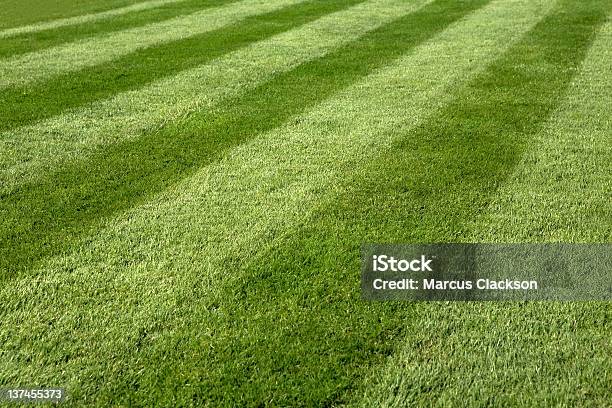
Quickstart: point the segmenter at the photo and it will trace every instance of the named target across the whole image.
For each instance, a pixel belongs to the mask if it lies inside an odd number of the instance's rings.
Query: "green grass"
[[[205,299],[190,306],[184,316],[210,316],[204,324],[193,318],[193,331],[177,330],[167,338],[168,348],[153,345],[151,358],[159,359],[186,343],[191,350],[210,350],[189,362],[176,356],[160,369],[165,372],[189,372],[180,380],[191,384],[214,404],[257,405],[267,398],[284,407],[302,403],[315,406],[343,402],[352,380],[392,352],[387,346],[410,334],[402,330],[405,322],[424,307],[433,321],[448,321],[440,307],[366,304],[360,301],[354,280],[359,267],[359,247],[362,242],[425,242],[455,241],[465,234],[460,224],[473,217],[516,163],[526,140],[552,112],[589,47],[596,29],[604,20],[602,13],[595,13],[590,9],[567,14],[563,8],[541,22],[518,44],[456,95],[455,100],[430,122],[409,133],[396,135],[399,141],[359,173],[360,177],[348,183],[348,190],[317,211],[300,230],[295,231],[255,261],[236,279],[224,278],[225,290],[211,303]],[[417,395],[410,404],[426,404],[427,400],[440,394],[455,405],[460,404],[470,384],[458,383],[457,394],[443,395],[445,376],[425,395]],[[543,384],[542,389],[554,401],[579,404],[586,402],[564,389],[565,398]],[[597,327],[608,312],[600,307],[588,320]],[[584,335],[581,341],[586,344],[603,344],[604,338]],[[490,399],[503,406],[520,400],[509,396]],[[474,404],[482,398],[484,384],[475,389]],[[486,114],[489,120],[476,126],[471,121]],[[531,307],[542,319],[547,307]],[[500,94],[499,89],[513,89],[512,98]],[[518,354],[529,342],[523,340],[513,352]],[[485,394],[493,394],[499,383],[493,382]],[[204,328],[220,336],[202,337]],[[422,376],[423,389],[428,389],[429,376]],[[535,392],[533,401],[539,401],[547,395]],[[530,325],[521,326],[526,336],[532,331]],[[412,391],[422,385],[413,382],[407,385]],[[507,384],[512,384],[516,377],[506,375]],[[539,353],[532,351],[529,357],[536,361]],[[518,371],[514,374],[519,378],[529,373]],[[595,357],[605,358],[604,348]],[[283,350],[281,356],[267,350]],[[470,330],[481,333],[475,323]],[[542,78],[555,78],[553,85]],[[470,339],[465,328],[460,335]],[[545,369],[555,371],[555,362]],[[605,389],[605,382],[599,381],[599,389]],[[529,369],[535,370],[539,365],[533,362]],[[503,324],[504,313],[496,319]],[[439,355],[444,356],[444,348],[440,346]],[[216,320],[211,314],[224,317]]]
[[[140,0],[98,0],[94,2],[80,2],[76,4],[71,0],[57,0],[52,2],[41,0],[3,0],[0,12],[0,27],[15,27],[49,20],[105,11],[111,9],[138,3]]]
[[[119,31],[114,31],[94,37],[86,38],[33,52],[0,60],[0,85],[2,89],[30,84],[46,80],[68,72],[74,72],[87,67],[104,64],[139,50],[188,38],[234,24],[254,15],[263,14],[300,3],[304,0],[276,0],[272,1],[256,0],[243,0],[238,2],[222,4],[217,7],[205,8],[196,12]]]
[[[609,100],[611,96],[609,0],[467,1],[435,0],[358,35],[345,44],[301,61],[223,100],[167,121],[163,126],[103,144],[86,155],[48,164],[41,173],[22,181],[6,172],[12,187],[0,190],[0,268],[3,284],[0,290],[0,385],[67,386],[71,405],[170,406],[608,406],[611,400],[612,344],[609,337],[612,311],[608,303],[414,303],[362,301],[359,294],[360,247],[363,242],[608,242],[612,240]],[[324,15],[345,10],[358,1],[311,1],[248,19],[191,40],[182,40],[129,54],[123,59],[22,88],[34,95],[31,105],[3,102],[0,108],[14,119],[3,127],[9,141],[13,130],[26,139],[33,120],[60,118],[68,110],[85,122],[99,111],[70,109],[208,64],[253,47],[269,47],[274,34],[297,32]],[[29,153],[46,158],[44,138]],[[157,89],[172,99],[172,86]],[[247,57],[231,63],[248,65],[254,61]],[[127,73],[124,79],[116,79],[117,68]]]
[[[145,87],[121,93],[80,108],[69,110],[47,120],[0,134],[0,188],[7,193],[28,180],[32,180],[58,167],[59,163],[68,161],[74,158],[82,159],[99,148],[123,140],[137,138],[144,131],[149,131],[199,109],[209,109],[223,101],[250,90],[279,73],[288,71],[305,62],[324,55],[422,6],[423,2],[407,3],[402,0],[385,0],[375,3],[362,3],[330,14],[292,30],[255,42],[210,62],[151,83]],[[172,98],[167,97],[167,89],[172,89]]]
[[[248,18],[238,24],[156,47],[137,51],[106,65],[99,65],[73,73],[68,73],[38,86],[28,86],[5,90],[3,94],[5,102],[0,110],[0,117],[6,118],[0,126],[0,131],[38,121],[56,115],[66,109],[84,105],[126,90],[135,89],[153,81],[206,63],[218,57],[255,42],[312,21],[324,15],[357,3],[361,0],[329,1],[322,5],[316,1],[310,1],[277,11]]]
[[[102,219],[139,202],[146,196],[166,188],[191,171],[216,159],[227,149],[281,124],[289,118],[403,53],[486,1],[478,0],[450,7],[451,0],[438,1],[368,34],[347,46],[327,56],[304,64],[291,71],[280,75],[236,99],[230,100],[215,110],[196,112],[187,120],[168,125],[160,131],[144,135],[140,138],[115,145],[84,162],[77,162],[32,184],[23,186],[4,199],[1,207],[9,221],[2,226],[1,241],[5,249],[0,264],[6,272],[3,277],[10,277],[14,271],[26,269],[43,256],[55,253],[80,233],[86,232]],[[393,41],[400,33],[406,33],[407,41]]]
[[[6,58],[17,55],[33,52],[72,41],[88,38],[114,31],[123,30],[159,21],[165,20],[185,14],[192,13],[205,8],[220,5],[232,1],[210,0],[203,1],[199,0],[182,0],[177,2],[163,5],[146,10],[131,12],[121,15],[103,19],[68,25],[30,32],[17,33],[1,40],[0,45],[0,58]]]

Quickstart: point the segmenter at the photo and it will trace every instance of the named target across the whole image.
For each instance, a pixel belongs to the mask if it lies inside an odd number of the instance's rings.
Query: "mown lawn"
[[[612,242],[612,33],[610,0],[233,0],[92,1],[75,6],[63,0],[41,8],[29,2],[4,1],[0,17],[0,295],[0,387],[65,387],[68,406],[522,406],[612,407],[612,307],[607,302],[366,302],[360,295],[360,248],[363,243],[494,242]]]

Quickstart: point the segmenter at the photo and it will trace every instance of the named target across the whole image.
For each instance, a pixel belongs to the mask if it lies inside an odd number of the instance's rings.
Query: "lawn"
[[[360,294],[360,250],[362,243],[497,242],[612,243],[612,0],[92,0],[85,2],[0,1],[0,387],[64,387],[67,393],[66,406],[379,406],[612,407],[612,305],[608,302],[368,302]]]

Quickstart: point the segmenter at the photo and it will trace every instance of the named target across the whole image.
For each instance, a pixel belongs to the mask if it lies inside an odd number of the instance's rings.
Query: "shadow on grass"
[[[4,221],[0,230],[0,264],[1,278],[15,276],[31,267],[39,260],[67,249],[83,234],[89,232],[105,218],[133,206],[187,176],[195,170],[217,159],[226,150],[281,125],[289,118],[317,104],[336,92],[395,59],[444,29],[450,24],[485,4],[489,0],[475,0],[460,2],[452,0],[439,0],[370,33],[325,57],[303,64],[291,71],[280,75],[244,95],[229,101],[217,110],[196,112],[186,120],[169,125],[160,131],[145,135],[139,139],[114,145],[88,160],[72,164],[31,184],[24,185],[2,198],[0,212]]]

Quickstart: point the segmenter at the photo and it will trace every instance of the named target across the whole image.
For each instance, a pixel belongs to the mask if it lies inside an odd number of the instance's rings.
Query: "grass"
[[[115,145],[100,153],[92,160],[77,162],[13,193],[2,202],[2,209],[10,220],[2,229],[2,242],[6,244],[1,264],[7,272],[5,276],[10,277],[12,270],[26,269],[39,258],[55,252],[81,231],[87,232],[91,225],[141,200],[143,196],[162,190],[193,169],[211,162],[229,148],[283,123],[287,119],[321,100],[336,90],[353,82],[440,30],[485,1],[467,2],[453,13],[447,9],[448,3],[440,0],[366,35],[347,46],[327,56],[304,64],[291,71],[279,75],[235,100],[230,100],[216,110],[194,113],[188,120],[169,125],[160,131],[151,133],[140,138]],[[397,42],[391,40],[401,32],[408,32],[409,41]],[[411,26],[416,33],[410,33]]]
[[[5,130],[54,116],[66,109],[80,106],[131,89],[136,89],[153,81],[206,63],[220,56],[249,44],[312,21],[323,15],[357,3],[356,1],[326,2],[323,6],[317,2],[305,2],[289,8],[248,18],[237,24],[156,47],[148,48],[134,52],[107,65],[99,65],[73,73],[67,73],[37,86],[18,87],[4,92],[5,103],[0,111],[0,117],[6,118],[0,126],[0,131]]]
[[[609,197],[612,190],[612,182],[609,178],[611,148],[606,136],[609,131],[611,122],[607,113],[607,100],[610,94],[610,79],[606,74],[605,61],[611,57],[608,45],[612,39],[611,24],[606,24],[590,52],[592,56],[580,70],[566,94],[565,103],[548,123],[531,140],[519,164],[490,205],[494,210],[473,221],[479,223],[479,228],[473,228],[472,241],[497,239],[512,242],[529,240],[559,242],[608,242],[610,235],[610,224],[599,221],[610,217]]]
[[[123,30],[173,18],[181,15],[193,13],[204,8],[221,5],[224,1],[214,0],[205,1],[199,0],[155,0],[148,2],[142,2],[123,8],[109,10],[105,12],[92,14],[48,22],[9,30],[0,31],[0,36],[3,40],[0,44],[0,57],[5,58],[22,54],[30,53],[65,43],[93,37],[106,33]]]
[[[208,63],[151,83],[143,88],[120,93],[110,98],[101,100],[78,109],[68,110],[62,114],[37,123],[0,134],[0,166],[2,170],[0,184],[4,192],[9,192],[27,180],[32,180],[58,166],[58,162],[66,161],[76,157],[80,161],[98,147],[124,140],[136,138],[144,131],[150,131],[199,109],[208,109],[231,97],[241,94],[278,74],[292,69],[302,63],[324,55],[413,10],[422,3],[409,3],[393,0],[383,2],[363,3],[327,15],[310,23],[251,44],[222,56]],[[170,100],[164,92],[172,88],[172,96]]]
[[[591,12],[566,14],[562,8],[537,25],[525,38],[474,80],[432,121],[405,135],[353,181],[350,188],[314,214],[305,225],[252,263],[236,280],[225,278],[225,289],[213,305],[205,300],[194,304],[188,316],[210,315],[211,309],[223,317],[216,329],[214,316],[203,325],[193,319],[194,331],[176,330],[166,341],[171,345],[187,343],[194,350],[210,350],[186,367],[187,361],[171,358],[165,372],[183,371],[191,374],[184,381],[194,385],[194,390],[210,390],[204,396],[215,404],[256,405],[266,397],[282,406],[303,403],[314,406],[346,402],[343,392],[360,371],[391,353],[384,345],[395,342],[402,334],[410,338],[410,333],[402,331],[404,321],[411,318],[415,306],[362,304],[358,293],[350,290],[359,266],[359,243],[367,242],[455,241],[465,234],[458,226],[486,204],[487,198],[499,183],[494,177],[503,177],[514,166],[524,144],[520,139],[535,131],[553,110],[589,47],[594,32],[584,27],[599,27],[604,15]],[[446,376],[436,376],[439,385],[428,387],[429,377],[425,375],[405,385],[409,392],[422,385],[429,393],[400,401],[421,405],[438,396],[457,406],[469,385],[459,381],[456,395],[444,396],[444,380],[454,378],[452,371]],[[573,398],[566,387],[563,399],[553,389],[541,387],[549,398],[565,404],[585,402]],[[499,89],[511,88],[522,103],[500,103]],[[168,355],[174,347],[153,346],[152,358]],[[470,120],[481,116],[485,111],[491,120],[475,129]],[[511,396],[490,399],[499,405],[516,404],[519,400]],[[443,314],[436,316],[438,306],[432,306],[427,321],[448,321]],[[549,77],[553,71],[558,82],[549,88],[539,75]],[[604,336],[595,339],[585,335],[582,342],[604,345]],[[519,75],[514,66],[536,73],[528,79]],[[595,325],[606,316],[606,309],[596,309]],[[482,385],[475,389],[474,404],[482,400]],[[514,377],[506,376],[508,385],[526,373],[517,370]],[[549,70],[528,69],[547,60]],[[220,336],[202,336],[204,325],[209,332],[225,334]],[[282,357],[265,352],[270,349],[283,349]],[[486,393],[492,395],[499,383],[493,381]],[[539,106],[537,115],[524,108]],[[538,401],[543,395],[534,392],[532,401]],[[605,347],[596,357],[605,358]],[[458,338],[470,338],[463,330]],[[471,332],[480,333],[478,326],[474,325]],[[229,393],[228,384],[239,392]],[[557,368],[552,364],[546,369],[554,372]],[[286,382],[287,373],[291,373],[291,383]],[[538,352],[529,355],[536,362]],[[385,206],[381,206],[379,197],[384,197]],[[490,109],[493,102],[499,109]],[[437,354],[444,355],[442,346]]]
[[[45,2],[42,5],[40,0],[4,0],[2,8],[0,12],[0,27],[14,27],[38,23],[46,21],[91,13],[97,13],[106,11],[113,8],[124,7],[137,3],[139,0],[103,0],[92,2],[81,2],[75,5],[73,1],[69,0],[60,0],[52,2]]]
[[[70,42],[36,52],[22,55],[0,61],[0,89],[26,85],[51,78],[66,72],[74,72],[80,69],[106,63],[141,49],[190,37],[227,26],[254,15],[266,13],[299,3],[302,0],[281,0],[275,1],[253,0],[242,0],[242,1],[204,9],[191,14],[178,16],[174,18],[103,35],[96,38],[86,38],[80,41]]]
[[[609,1],[415,1],[404,16],[383,17],[368,26],[346,21],[349,2],[308,2],[220,29],[219,38],[235,33],[236,49],[225,56],[211,46],[200,61],[211,67],[213,57],[240,65],[252,61],[242,50],[262,49],[275,61],[284,53],[273,54],[280,31],[299,32],[333,11],[341,27],[355,27],[348,43],[317,33],[331,44],[257,80],[252,86],[157,128],[101,145],[87,155],[56,163],[26,181],[8,178],[13,187],[2,190],[0,325],[0,385],[30,384],[68,387],[69,405],[214,406],[604,406],[610,402],[610,308],[608,303],[368,303],[359,299],[359,247],[363,242],[552,241],[610,242],[608,147],[610,79],[606,68],[610,40]],[[198,68],[169,58],[162,76]],[[65,79],[89,80],[113,69],[103,65]],[[10,125],[16,133],[34,128],[26,117]],[[239,27],[249,26],[262,35],[241,39]],[[85,86],[73,96],[67,89],[65,99],[89,97]],[[266,31],[266,20],[278,15],[278,29]],[[360,11],[375,15],[375,3],[362,3]],[[72,112],[76,124],[87,117],[79,107]],[[61,104],[48,120],[77,105]],[[118,84],[101,99],[127,91]],[[187,46],[178,41],[175,50],[187,58]],[[45,155],[45,146],[32,144],[31,151]],[[172,86],[157,91],[172,96]]]

